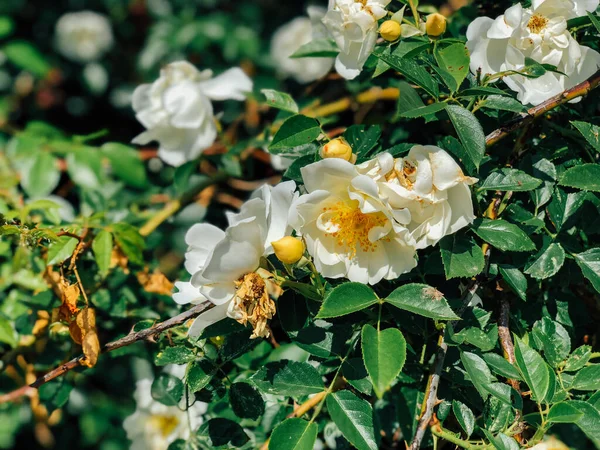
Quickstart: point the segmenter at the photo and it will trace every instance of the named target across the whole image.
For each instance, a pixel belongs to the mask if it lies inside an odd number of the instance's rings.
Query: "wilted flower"
[[[367,59],[374,49],[378,34],[378,20],[386,15],[385,7],[389,4],[391,0],[330,0],[328,12],[323,19],[324,23],[340,49],[340,52],[336,59],[335,66],[337,72],[346,79],[352,79],[359,75]]]
[[[494,74],[506,71],[520,71],[527,65],[526,58],[530,58],[538,63],[555,66],[560,73],[548,71],[538,78],[530,78],[520,75],[512,75],[504,77],[504,81],[510,88],[518,93],[518,99],[524,104],[538,105],[549,98],[583,81],[594,73],[600,66],[600,54],[594,50],[578,44],[567,29],[567,20],[574,17],[585,15],[587,11],[594,11],[598,5],[598,0],[575,1],[567,0],[533,0],[531,8],[524,8],[518,3],[507,9],[505,13],[494,20],[488,17],[479,17],[470,24],[467,31],[467,46],[471,53],[471,71],[475,73],[479,69],[485,74]]]
[[[308,57],[304,58],[290,58],[301,46],[314,40],[327,37],[327,32],[321,20],[327,11],[323,8],[315,7],[308,7],[308,17],[299,17],[279,28],[273,35],[271,43],[271,55],[276,65],[278,72],[285,76],[290,76],[294,78],[300,83],[309,83],[326,75],[331,69],[333,65],[333,58]]]
[[[88,62],[97,60],[113,46],[113,38],[112,29],[109,21],[105,16],[92,11],[81,11],[79,12],[67,13],[60,17],[55,26],[56,42],[58,49],[65,57],[78,62]]]
[[[352,281],[374,284],[383,279],[394,279],[416,266],[414,246],[407,244],[405,236],[408,230],[403,226],[411,221],[408,209],[394,210],[382,200],[375,179],[359,173],[356,166],[342,159],[330,158],[302,167],[302,176],[308,193],[299,197],[290,211],[290,224],[304,237],[308,253],[313,257],[316,267],[323,276],[331,278],[345,277]]]
[[[199,316],[188,331],[191,336],[199,336],[205,327],[226,317],[230,317],[244,324],[248,322],[254,327],[253,337],[264,336],[268,334],[265,323],[275,314],[275,306],[270,297],[277,295],[277,289],[271,281],[268,272],[259,270],[262,258],[274,253],[271,243],[280,239],[289,234],[289,228],[287,220],[288,212],[295,195],[295,183],[289,180],[274,187],[265,186],[254,193],[251,199],[244,204],[238,214],[228,214],[229,226],[224,232],[206,224],[196,225],[190,229],[186,237],[186,241],[190,247],[186,256],[186,269],[193,275],[190,283],[176,284],[181,292],[174,294],[174,300],[179,303],[191,303],[201,301],[206,298],[216,306]]]
[[[195,159],[216,140],[217,130],[211,100],[244,100],[246,93],[252,90],[253,84],[240,68],[233,68],[214,78],[211,70],[198,71],[193,65],[183,60],[169,64],[161,70],[161,77],[153,83],[138,86],[133,94],[132,105],[138,119],[147,130],[136,137],[132,142],[143,145],[155,140],[160,143],[158,155],[167,163],[176,166]]]
[[[198,428],[202,422],[202,416],[207,410],[206,403],[196,401],[186,409],[184,398],[181,405],[167,406],[153,399],[151,393],[152,379],[145,378],[138,381],[134,395],[136,402],[136,411],[125,419],[123,425],[128,439],[132,441],[130,450],[166,450],[171,443],[177,439],[187,440],[190,435],[190,430]],[[181,375],[186,366],[170,366],[165,368],[175,376]]]
[[[465,176],[460,167],[446,151],[435,146],[424,146],[416,145],[411,149],[406,157],[394,159],[389,153],[380,154],[377,159],[359,166],[359,170],[376,180],[382,196],[392,209],[407,210],[411,219],[405,225],[408,230],[406,239],[419,250],[435,244],[446,235],[454,233],[472,222],[475,218],[469,185],[474,184],[478,179]]]

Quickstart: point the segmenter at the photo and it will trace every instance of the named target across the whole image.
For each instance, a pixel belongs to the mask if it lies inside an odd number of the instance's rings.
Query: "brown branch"
[[[600,85],[600,70],[585,81],[553,97],[538,105],[531,108],[524,114],[520,117],[506,124],[489,134],[486,138],[487,147],[493,145],[510,134],[513,131],[531,123],[532,121],[553,109],[572,100],[586,95],[592,90]]]
[[[410,446],[410,450],[419,450],[426,431],[428,428],[433,416],[433,410],[437,403],[437,393],[447,351],[448,347],[445,341],[445,327],[439,332],[438,343],[438,347],[427,384],[424,401],[422,405],[419,421],[415,435]],[[479,287],[480,283],[477,279],[473,279],[469,284],[464,292],[462,305],[457,315],[461,318]],[[457,321],[450,322],[451,327],[456,325]]]
[[[142,330],[138,332],[132,332],[121,338],[103,345],[101,352],[106,353],[135,343],[139,341],[144,341],[156,336],[169,329],[183,324],[189,320],[212,308],[213,304],[209,302],[203,302],[176,316],[166,320],[147,329]],[[75,358],[61,365],[39,378],[29,385],[24,386],[16,390],[0,396],[0,404],[17,400],[19,398],[24,395],[30,395],[33,389],[39,388],[42,385],[80,366],[80,361],[84,359],[85,355],[80,355]]]

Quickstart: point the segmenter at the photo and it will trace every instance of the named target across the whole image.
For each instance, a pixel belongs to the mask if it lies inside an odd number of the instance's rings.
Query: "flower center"
[[[366,252],[371,252],[375,251],[378,245],[377,241],[373,242],[368,238],[371,230],[376,227],[385,227],[388,219],[383,213],[379,212],[366,214],[361,211],[358,206],[358,201],[354,200],[350,203],[340,202],[330,207],[324,208],[323,212],[328,213],[328,221],[332,231],[326,234],[334,237],[338,245],[345,247],[349,250],[352,257],[356,255],[357,248],[359,247]]]
[[[532,33],[537,34],[544,30],[544,29],[548,23],[548,19],[540,14],[534,14],[530,19],[527,26]]]
[[[176,416],[162,415],[154,415],[150,418],[150,422],[153,428],[157,429],[163,437],[167,437],[173,433],[179,424],[179,420]]]
[[[235,282],[237,290],[233,302],[233,310],[235,315],[235,319],[242,325],[251,324],[254,330],[251,338],[261,337],[265,337],[269,335],[269,331],[267,327],[267,321],[273,317],[276,311],[275,303],[269,296],[266,284],[262,277],[258,274],[253,272],[245,275]]]

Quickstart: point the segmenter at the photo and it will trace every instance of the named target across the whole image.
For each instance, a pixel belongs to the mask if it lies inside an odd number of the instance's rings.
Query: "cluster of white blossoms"
[[[318,7],[308,7],[308,17],[299,17],[279,28],[273,35],[271,42],[271,56],[281,76],[289,76],[294,78],[300,83],[309,83],[322,77],[330,71],[333,65],[333,59],[321,57],[290,58],[300,47],[314,40],[327,38],[327,31],[321,20],[326,15],[326,9]]]
[[[113,47],[113,38],[112,29],[109,21],[104,15],[91,11],[81,11],[79,12],[67,13],[60,17],[55,26],[55,33],[56,45],[58,49],[65,57],[77,62],[87,63],[97,60]]]
[[[530,58],[538,63],[556,66],[558,72],[547,72],[539,78],[530,78],[520,75],[513,75],[502,78],[510,88],[518,93],[518,99],[524,104],[538,105],[544,101],[583,81],[595,73],[600,66],[600,54],[594,50],[578,44],[567,29],[567,20],[595,11],[599,4],[599,0],[533,0],[530,8],[524,8],[518,3],[506,10],[504,14],[494,20],[488,17],[479,17],[470,24],[467,31],[467,46],[471,53],[471,69],[474,73],[481,69],[482,74],[494,74],[507,71],[521,71],[526,65],[526,58]]]
[[[301,168],[304,185],[301,193],[297,193],[294,181],[283,182],[274,187],[264,186],[254,193],[237,214],[228,214],[229,226],[224,232],[209,224],[197,224],[190,229],[186,237],[188,248],[185,265],[192,281],[175,283],[179,291],[173,298],[179,304],[203,302],[207,299],[216,306],[197,318],[190,328],[190,336],[199,336],[205,327],[228,316],[254,328],[253,338],[268,335],[267,321],[276,313],[274,300],[279,292],[276,282],[265,268],[264,259],[274,253],[283,263],[292,264],[302,259],[305,249],[319,273],[328,278],[342,278],[367,284],[375,284],[384,279],[394,279],[416,267],[416,251],[435,244],[443,237],[459,230],[474,220],[473,207],[469,186],[478,180],[466,176],[448,153],[438,147],[417,145],[403,158],[395,158],[388,153],[381,153],[374,159],[358,165],[352,163],[353,158],[329,157]]]
[[[151,388],[153,380],[149,378],[143,378],[137,382],[134,397],[136,404],[136,410],[124,420],[123,426],[131,443],[130,450],[166,450],[172,442],[178,439],[188,440],[191,430],[196,430],[202,423],[202,417],[208,408],[206,403],[196,401],[191,405],[185,405],[185,398],[180,405],[167,406],[153,399],[151,395]],[[166,372],[179,378],[183,377],[186,365],[165,367]]]
[[[169,64],[162,69],[158,80],[151,84],[144,84],[137,87],[133,94],[132,105],[136,113],[136,117],[147,130],[136,137],[132,142],[143,145],[153,141],[159,141],[159,157],[170,165],[178,166],[195,159],[205,150],[213,144],[217,136],[217,127],[212,102],[230,99],[242,101],[247,93],[252,91],[253,84],[249,77],[239,68],[231,68],[215,78],[211,70],[200,71],[190,63],[182,61]]]

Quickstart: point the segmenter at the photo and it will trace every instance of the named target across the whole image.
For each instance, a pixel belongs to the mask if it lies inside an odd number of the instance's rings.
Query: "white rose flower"
[[[56,44],[60,52],[66,57],[72,60],[85,63],[97,60],[113,47],[113,38],[112,29],[109,21],[105,16],[92,11],[81,11],[79,12],[67,13],[60,17],[55,26]]]
[[[361,174],[353,164],[338,158],[329,158],[301,168],[307,194],[300,196],[290,211],[290,223],[304,238],[308,253],[313,257],[316,268],[324,276],[330,278],[347,278],[352,281],[375,284],[382,279],[394,279],[416,267],[415,248],[405,242],[406,226],[410,221],[410,212],[406,209],[392,209],[382,201],[377,183],[369,176]]]
[[[329,9],[323,20],[324,23],[340,49],[340,54],[336,57],[335,67],[337,72],[346,79],[352,79],[359,75],[367,59],[374,49],[378,34],[378,20],[386,15],[385,7],[389,4],[391,0],[330,0]]]
[[[494,20],[488,17],[479,17],[470,24],[467,31],[467,46],[471,53],[470,69],[474,73],[480,68],[483,74],[493,74],[510,70],[520,71],[526,66],[525,58],[530,58],[539,63],[552,65],[565,75],[553,72],[547,72],[539,78],[529,78],[519,75],[504,76],[504,81],[510,88],[518,93],[518,99],[524,104],[537,105],[585,80],[597,71],[600,66],[600,54],[594,50],[578,44],[567,30],[567,20],[574,17],[585,15],[587,11],[594,11],[598,5],[598,0],[533,0],[531,8],[524,8],[518,3],[506,10],[505,14],[500,16]]]
[[[388,153],[378,154],[378,159],[359,166],[359,170],[373,178],[378,184],[381,194],[392,209],[407,209],[410,213],[410,221],[405,225],[409,232],[407,238],[418,250],[435,244],[446,235],[454,233],[472,222],[474,218],[473,205],[469,186],[477,182],[476,178],[466,177],[460,167],[446,151],[435,146],[426,146],[416,145],[411,149],[406,157],[394,159]]]
[[[273,187],[264,186],[255,192],[237,214],[228,214],[229,226],[224,232],[211,225],[203,224],[194,225],[187,233],[186,238],[189,248],[186,254],[186,270],[192,274],[191,283],[175,283],[180,291],[172,296],[180,304],[201,302],[207,299],[216,306],[202,314],[194,321],[189,331],[190,336],[199,336],[206,326],[225,318],[230,317],[244,324],[248,322],[252,324],[255,331],[253,337],[264,336],[268,333],[266,329],[266,322],[274,313],[274,304],[268,296],[277,291],[269,280],[269,274],[265,271],[257,273],[261,263],[261,259],[273,253],[272,243],[289,234],[288,217],[289,210],[295,196],[296,185],[292,180]],[[249,306],[252,312],[248,314]]]
[[[322,77],[330,71],[333,65],[333,58],[308,57],[304,58],[289,58],[299,48],[315,39],[326,37],[327,32],[321,20],[327,11],[323,8],[315,7],[308,7],[308,17],[299,17],[279,28],[273,35],[271,43],[271,56],[276,65],[278,72],[285,76],[290,76],[294,78],[300,83],[309,83]]]
[[[138,119],[147,130],[136,137],[132,142],[143,145],[153,141],[159,141],[159,156],[170,165],[179,166],[188,161],[196,159],[202,152],[213,144],[217,136],[217,132],[211,100],[223,100],[227,99],[244,100],[246,93],[252,90],[253,84],[240,68],[233,68],[214,78],[211,70],[198,71],[193,65],[183,60],[169,64],[161,70],[161,77],[152,84],[144,84],[137,87],[133,94],[132,105]]]
[[[124,420],[123,426],[128,438],[131,442],[130,450],[166,450],[171,443],[178,439],[188,440],[190,434],[190,429],[197,429],[202,424],[202,415],[207,411],[207,404],[197,401],[186,410],[185,399],[182,400],[182,404],[174,406],[167,406],[153,399],[151,395],[152,380],[146,378],[138,381],[134,395],[136,402],[136,410]],[[171,372],[177,377],[180,368],[173,369],[167,368],[167,372]],[[184,371],[185,366],[181,366]]]

